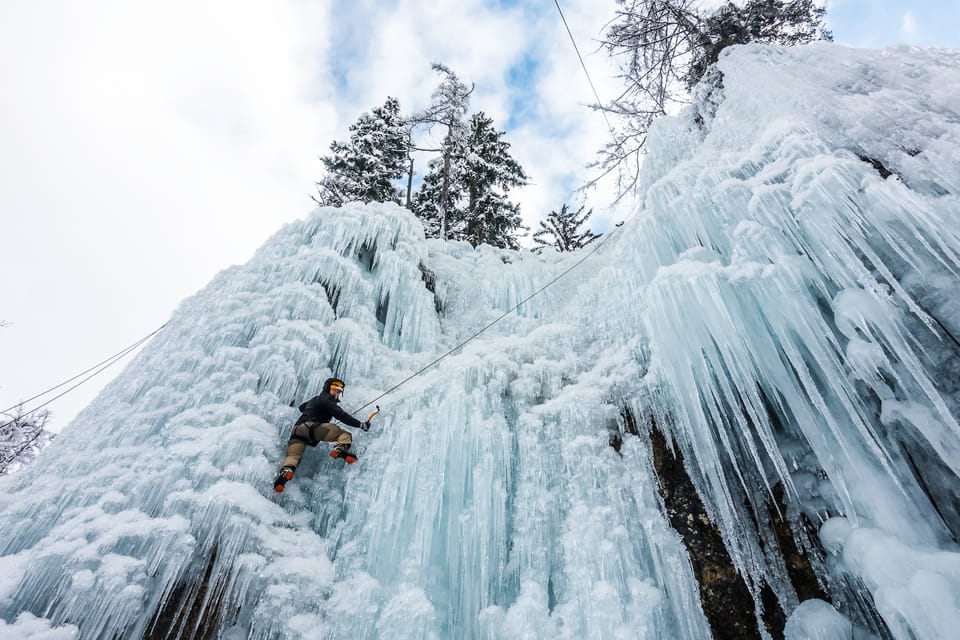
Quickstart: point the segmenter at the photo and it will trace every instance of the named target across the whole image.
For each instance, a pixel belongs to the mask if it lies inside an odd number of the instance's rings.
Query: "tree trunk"
[[[409,165],[406,195],[406,203],[405,205],[407,209],[411,209],[412,191],[412,184],[414,172],[414,159],[412,155],[409,156],[410,163]]]
[[[443,175],[441,195],[441,200],[439,209],[440,217],[440,236],[443,240],[447,240],[447,204],[449,196],[450,168],[450,158],[452,151],[452,143],[453,125],[448,123],[448,132],[444,144],[443,159],[444,163],[443,168]]]

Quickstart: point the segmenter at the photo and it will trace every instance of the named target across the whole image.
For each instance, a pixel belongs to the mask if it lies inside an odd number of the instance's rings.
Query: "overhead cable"
[[[609,129],[614,141],[616,141],[616,135],[615,130],[608,118],[606,111],[602,106],[602,102],[593,82],[572,32],[561,8],[558,0],[554,0],[555,4],[578,58],[588,82],[597,102],[597,107],[600,111]]]
[[[617,225],[612,231],[608,232],[592,251],[586,254],[582,258],[511,308],[489,323],[468,338],[392,387],[385,392],[353,411],[361,411],[397,389],[424,372],[472,341],[493,326],[518,309],[524,304],[554,284],[597,252],[621,226]]]
[[[158,333],[168,325],[165,324],[126,348],[95,365],[63,382],[11,407],[0,412],[0,414],[6,414],[31,401],[46,395],[89,373],[89,375],[59,394],[34,408],[1,425],[0,428],[4,428],[22,418],[38,411],[78,387],[114,364]]]
[[[616,228],[602,239],[593,250],[583,256],[580,260],[547,283],[539,289],[465,340],[372,400],[371,400],[354,411],[361,411],[402,386],[466,345],[484,332],[515,311],[525,303],[552,285],[597,252],[604,243],[616,232]],[[568,23],[560,6],[558,0],[553,0],[562,20],[588,82],[595,97],[597,104],[614,140],[616,139],[615,131],[607,116],[606,111],[601,108],[602,103]]]

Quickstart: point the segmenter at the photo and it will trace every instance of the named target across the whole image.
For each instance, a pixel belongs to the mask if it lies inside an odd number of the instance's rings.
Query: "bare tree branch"
[[[44,446],[48,444],[54,436],[45,429],[51,415],[49,410],[44,409],[39,411],[25,412],[21,404],[11,413],[4,413],[0,425],[0,475],[6,474],[19,467],[30,463]]]
[[[749,0],[741,6],[729,2],[710,13],[702,13],[696,0],[617,0],[619,7],[607,27],[601,45],[618,64],[624,85],[624,91],[608,103],[593,106],[618,118],[620,126],[612,141],[598,151],[598,160],[590,167],[599,167],[603,171],[584,186],[590,187],[613,172],[617,173],[617,201],[636,187],[648,130],[653,121],[671,111],[689,103],[689,92],[717,61],[722,50],[732,45],[756,42],[789,45],[831,38],[830,33],[823,28],[822,21],[825,11],[810,0]]]

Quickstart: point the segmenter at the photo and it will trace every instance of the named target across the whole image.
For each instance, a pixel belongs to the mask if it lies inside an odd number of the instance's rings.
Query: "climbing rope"
[[[13,424],[19,420],[36,412],[75,389],[114,364],[158,333],[168,325],[166,323],[157,329],[121,351],[80,373],[34,396],[0,412],[0,414],[6,414],[30,402],[46,395],[89,373],[89,375],[64,391],[27,412],[21,414],[15,419],[0,425],[1,429]]]
[[[617,229],[613,229],[601,240],[594,249],[569,268],[557,276],[539,289],[465,340],[372,400],[359,407],[354,412],[363,410],[394,391],[432,367],[470,342],[516,310],[525,303],[549,287],[598,251],[601,247]],[[605,110],[601,107],[602,103],[569,25],[563,12],[558,0],[554,0],[559,14],[597,103],[597,107],[601,112],[613,139],[616,144],[616,132],[608,118]],[[621,227],[622,222],[616,226]]]
[[[536,296],[550,287],[599,251],[602,247],[616,232],[621,225],[617,225],[615,229],[605,234],[595,247],[572,265],[498,317],[446,352],[378,396],[351,412],[358,412],[374,404],[382,398],[390,394],[471,342]],[[23,418],[36,412],[75,389],[111,366],[158,333],[168,325],[165,324],[119,352],[82,372],[28,399],[0,412],[0,414],[5,414],[27,403],[44,396],[89,373],[89,375],[52,398],[12,420],[0,425],[0,429],[8,426]]]
[[[372,405],[440,362],[475,339],[509,315],[516,311],[521,306],[551,286],[597,252],[616,231],[616,228],[603,238],[592,251],[586,254],[578,261],[520,302],[465,340],[375,398],[354,411],[360,411]],[[3,428],[45,407],[78,387],[111,366],[166,327],[166,323],[135,343],[107,359],[61,383],[11,407],[0,412],[5,414],[47,394],[91,372],[91,374],[66,390],[15,419],[0,425]],[[554,0],[556,7],[599,108],[602,103],[569,25],[558,0]],[[600,108],[601,113],[614,139],[617,137],[604,109]]]
[[[599,96],[574,37],[563,12],[561,8],[558,0],[555,0],[555,5],[566,30],[594,96],[597,102],[597,108],[601,113],[609,129],[614,142],[616,142],[616,134],[614,128],[608,119],[606,110],[602,106],[603,103]]]
[[[394,391],[440,362],[482,334],[490,328],[518,309],[527,302],[554,284],[596,253],[613,235],[622,226],[622,222],[604,236],[590,252],[585,254],[582,258],[521,301],[513,307],[486,325],[471,336],[423,367],[375,398],[350,413],[354,413],[363,410]]]

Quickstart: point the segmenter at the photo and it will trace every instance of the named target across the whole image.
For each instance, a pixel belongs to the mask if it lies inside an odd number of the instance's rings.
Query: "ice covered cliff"
[[[343,404],[351,412],[455,346],[584,257],[580,254],[538,256],[425,240],[418,222],[398,207],[378,206],[321,209],[276,233],[246,265],[229,269],[181,306],[164,332],[86,409],[27,472],[0,480],[0,636],[45,637],[453,638],[700,638],[725,634],[702,604],[710,585],[681,528],[664,466],[669,457],[690,484],[748,596],[756,633],[802,637],[946,637],[960,626],[960,405],[960,53],[934,50],[855,50],[822,44],[799,48],[747,47],[731,50],[689,110],[654,127],[643,178],[643,206],[583,264],[454,353],[378,402],[384,410],[371,433],[355,435],[362,460],[349,468],[312,449],[286,492],[277,500],[269,487],[298,404],[334,372],[349,382]],[[783,541],[795,545],[823,595],[810,599],[799,587]],[[790,617],[785,627],[768,622],[772,609]]]

